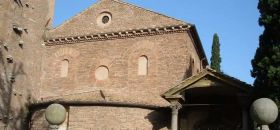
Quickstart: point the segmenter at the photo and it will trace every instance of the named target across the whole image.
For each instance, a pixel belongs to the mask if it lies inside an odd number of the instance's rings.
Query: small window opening
[[[147,75],[148,73],[148,60],[147,56],[141,56],[140,58],[139,56],[138,63],[138,75]]]
[[[108,79],[109,75],[109,70],[107,66],[103,66],[103,65],[99,67],[95,70],[95,78],[98,80],[104,80]]]
[[[110,18],[107,16],[103,16],[102,21],[103,24],[107,24],[109,22]]]
[[[65,59],[61,61],[61,72],[60,70],[61,74],[60,72],[60,77],[67,77],[68,73],[69,65],[69,60],[67,59]]]

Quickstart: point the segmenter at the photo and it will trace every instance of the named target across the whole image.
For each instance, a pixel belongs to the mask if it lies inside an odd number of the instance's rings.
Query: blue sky
[[[252,84],[254,80],[250,75],[251,65],[251,59],[254,57],[255,51],[258,45],[258,38],[263,29],[258,24],[259,13],[257,7],[258,0],[173,0],[123,0],[129,3],[173,17],[196,25],[200,37],[209,62],[211,55],[211,49],[213,34],[218,33],[220,40],[221,48],[221,55],[222,59],[221,68],[223,72],[246,82]],[[54,27],[58,26],[78,13],[89,7],[97,1],[95,0],[56,0],[55,10]]]

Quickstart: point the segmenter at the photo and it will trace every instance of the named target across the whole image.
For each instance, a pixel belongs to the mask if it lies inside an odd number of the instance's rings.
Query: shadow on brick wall
[[[3,53],[3,50],[0,50],[0,73],[1,71],[0,78],[0,117],[1,125],[5,128],[3,129],[22,130],[26,130],[27,128],[25,124],[27,124],[26,119],[28,112],[27,106],[31,100],[31,96],[30,91],[25,91],[28,93],[18,93],[14,88],[14,83],[16,82],[16,78],[20,75],[26,75],[23,69],[23,65],[20,61],[20,63],[9,62],[5,61],[7,60]],[[20,86],[23,87],[18,89],[20,90],[24,90],[24,86]],[[21,84],[23,83],[18,83]]]
[[[171,116],[171,112],[170,110],[166,108],[166,109],[155,111],[152,112],[148,114],[145,118],[149,120],[149,121],[153,126],[152,130],[160,130],[165,128],[170,129]]]
[[[193,62],[191,58],[190,57],[189,63],[189,67],[187,67],[185,72],[183,80],[184,80],[192,76],[193,72],[194,65],[191,63]]]

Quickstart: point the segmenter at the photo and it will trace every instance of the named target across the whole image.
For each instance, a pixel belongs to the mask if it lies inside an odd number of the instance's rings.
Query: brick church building
[[[185,130],[248,130],[250,120],[248,116],[248,96],[250,89],[250,85],[232,77],[208,68],[208,63],[196,29],[194,25],[148,10],[126,3],[120,0],[101,0],[56,28],[51,28],[54,6],[54,0],[35,1],[29,0],[16,0],[5,3],[7,8],[14,10],[15,14],[6,13],[7,17],[17,19],[4,22],[0,20],[0,26],[9,33],[0,36],[1,46],[7,45],[9,51],[2,49],[5,57],[12,56],[13,63],[4,63],[8,66],[21,65],[25,73],[16,75],[11,102],[18,104],[11,107],[15,112],[9,116],[20,115],[21,106],[28,104],[30,113],[26,121],[30,130],[47,130],[49,124],[45,119],[44,112],[47,106],[53,103],[61,103],[67,110],[67,117],[64,123],[60,126],[59,130]],[[17,33],[22,28],[22,34]],[[13,117],[14,124],[18,122]],[[0,18],[5,15],[0,13]]]

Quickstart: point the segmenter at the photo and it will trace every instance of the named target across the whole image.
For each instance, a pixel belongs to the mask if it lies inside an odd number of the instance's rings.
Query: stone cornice
[[[142,37],[149,36],[166,34],[175,33],[179,33],[186,32],[192,26],[190,25],[173,25],[175,26],[159,27],[155,28],[139,29],[123,31],[106,33],[95,34],[89,35],[77,36],[73,36],[57,38],[49,39],[45,41],[45,45],[48,46],[58,45],[69,44],[80,43],[85,42],[102,41],[106,40],[123,39],[129,38]]]

